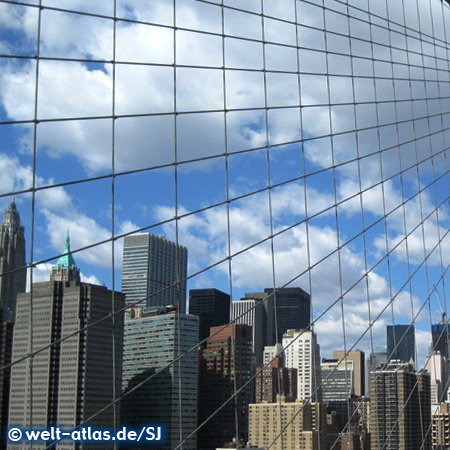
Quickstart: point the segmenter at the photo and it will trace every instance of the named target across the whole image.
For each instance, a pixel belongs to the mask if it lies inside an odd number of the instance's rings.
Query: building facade
[[[285,367],[297,369],[297,399],[302,400],[308,400],[317,402],[321,402],[321,390],[320,386],[321,382],[320,363],[320,347],[318,343],[316,334],[310,330],[289,330],[283,337],[282,345],[283,345],[285,361]]]
[[[359,396],[365,396],[365,383],[366,385],[365,377],[365,353],[360,350],[354,350],[347,352],[341,350],[333,351],[333,359],[343,360],[341,361],[345,366],[345,361],[352,363],[353,369],[353,391],[354,395]]]
[[[265,327],[266,321],[266,313],[264,301],[260,299],[244,299],[236,301],[232,301],[230,307],[230,315],[229,319],[232,324],[244,324],[250,326],[252,330],[252,348],[255,360],[255,364],[259,366],[262,365],[264,347],[267,340],[267,331]]]
[[[173,448],[195,430],[197,421],[198,352],[196,346],[198,342],[198,317],[192,315],[178,314],[175,308],[165,307],[145,308],[133,317],[125,320],[124,333],[123,368],[122,387],[124,396],[122,403],[121,423],[136,427],[153,423],[164,424],[167,428],[167,441],[163,444],[159,444],[157,448],[166,449]],[[194,434],[182,447],[187,450],[196,450],[196,437]],[[144,383],[140,387],[136,388],[140,383]],[[177,360],[184,353],[183,357]]]
[[[63,428],[72,429],[100,411],[120,395],[121,368],[123,336],[123,318],[124,296],[119,292],[113,292],[104,287],[81,282],[78,269],[70,252],[69,238],[67,237],[64,253],[52,270],[51,281],[32,284],[32,304],[29,293],[18,294],[17,311],[13,343],[13,360],[24,360],[12,366],[9,414],[9,424],[24,427],[45,428],[56,424]],[[107,408],[90,421],[93,425],[114,428],[114,408]],[[57,446],[62,449],[75,448],[75,444],[65,441]],[[26,358],[31,352],[49,346],[31,358]],[[23,446],[9,444],[11,448],[29,448],[29,444]],[[43,448],[37,445],[32,448]]]
[[[10,321],[10,310],[0,309],[0,367],[4,367],[8,365],[12,362],[12,351],[13,329],[13,325]],[[10,385],[10,378],[11,368],[7,368],[0,371],[0,448],[6,448],[6,431],[8,423],[9,397]]]
[[[387,325],[387,356],[388,360],[399,360],[408,363],[412,360],[415,364],[416,357],[415,356],[415,328],[413,324],[408,325]]]
[[[248,407],[251,397],[252,355],[252,331],[250,326],[242,324],[239,325],[230,325],[224,328],[220,327],[213,327],[205,349],[201,350],[200,363],[199,396],[199,405],[198,422],[201,426],[218,408],[222,407],[198,432],[198,449],[213,449],[220,447],[234,439],[248,441]],[[239,393],[234,395],[238,389]]]
[[[313,450],[326,450],[326,410],[319,404],[301,401],[287,402],[283,397],[275,403],[250,404],[249,427],[249,442],[260,447],[278,450],[290,449]]]
[[[13,199],[3,218],[3,222],[0,227],[0,308],[11,310],[11,317],[14,322],[15,315],[17,295],[24,292],[26,287],[26,275],[25,244],[24,227],[20,225],[20,217]]]
[[[289,329],[308,329],[310,325],[311,298],[309,294],[299,287],[288,287],[279,289],[266,288],[264,291],[266,296],[270,296],[276,309],[277,335],[277,342],[281,343],[284,335]],[[275,343],[275,338],[273,344]]]
[[[230,295],[219,290],[211,288],[212,289],[193,289],[189,290],[189,313],[199,317],[199,340],[202,341],[206,340],[210,334],[210,328],[215,326],[224,325],[228,323],[230,315]]]
[[[292,368],[285,368],[283,364],[283,357],[278,357],[269,362],[267,366],[256,368],[256,387],[255,402],[260,403],[265,402],[270,403],[274,403],[278,396],[282,396],[288,401],[295,401],[297,397],[297,370]]]
[[[322,384],[321,389],[323,403],[328,406],[329,411],[335,411],[346,419],[349,409],[349,402],[351,397],[354,393],[354,366],[353,361],[341,361],[338,359],[322,359],[321,366],[321,380]]]
[[[122,291],[126,297],[126,301],[139,307],[148,306],[159,306],[178,305],[179,313],[185,313],[186,307],[187,249],[164,238],[148,233],[125,236],[123,250]]]
[[[371,411],[370,415],[371,449],[382,448],[388,450],[431,450],[431,441],[430,424],[431,419],[430,396],[430,376],[426,371],[416,372],[412,364],[392,360],[384,369],[376,370],[371,373]]]

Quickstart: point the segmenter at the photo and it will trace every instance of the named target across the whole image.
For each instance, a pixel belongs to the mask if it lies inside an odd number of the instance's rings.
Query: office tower
[[[173,448],[196,429],[197,416],[198,352],[196,348],[198,341],[198,317],[192,315],[178,314],[175,307],[150,307],[143,309],[132,318],[126,319],[124,327],[124,340],[122,390],[125,395],[122,401],[122,414],[121,423],[138,428],[144,425],[155,423],[162,424],[167,427],[167,440],[164,444],[158,444],[159,449],[168,449]],[[182,447],[187,450],[195,450],[196,446],[195,433]],[[142,386],[132,391],[140,382],[145,382]],[[172,364],[181,354],[186,355]]]
[[[283,336],[289,329],[308,329],[310,324],[310,313],[311,299],[309,294],[299,287],[290,287],[275,290],[267,287],[263,292],[273,300],[274,309],[276,305],[276,311],[277,329],[278,337],[277,342],[282,342]],[[275,342],[275,336],[272,344],[265,345],[273,345]]]
[[[448,322],[445,319],[445,314],[441,323],[432,325],[432,341],[433,353],[439,353],[445,357],[448,360],[450,356],[449,340],[450,338],[450,331]]]
[[[343,364],[345,360],[353,362],[353,382],[354,394],[357,396],[364,396],[365,392],[365,353],[360,350],[354,350],[349,352],[341,351],[333,351],[333,359],[343,360]]]
[[[26,285],[25,252],[25,246],[24,227],[20,225],[20,217],[13,199],[3,218],[3,222],[0,227],[0,308],[8,308],[11,312],[11,318],[14,322],[16,305],[17,294],[25,292]]]
[[[61,427],[71,429],[100,411],[120,394],[123,333],[123,313],[119,312],[124,308],[124,295],[119,292],[112,292],[105,287],[80,282],[79,271],[70,252],[69,236],[63,255],[53,267],[49,282],[33,283],[32,300],[29,293],[18,294],[17,311],[13,343],[13,361],[24,360],[12,366],[9,415],[9,424],[25,427],[44,428],[56,424]],[[90,421],[93,425],[114,428],[114,408],[107,408]],[[28,354],[45,347],[47,347],[29,359]],[[11,448],[29,448],[29,444],[23,446],[19,444]],[[76,448],[67,442],[63,448]]]
[[[124,240],[123,253],[122,286],[122,291],[126,297],[126,301],[137,306],[158,306],[179,305],[179,313],[185,313],[186,307],[187,248],[167,240],[163,237],[159,237],[149,233],[126,236]]]
[[[288,401],[295,401],[297,397],[297,369],[285,368],[283,364],[283,357],[276,357],[265,367],[257,367],[256,370],[256,403],[260,403],[265,402],[270,403],[274,403],[279,395],[283,396]]]
[[[199,340],[202,341],[209,337],[210,329],[212,326],[224,325],[228,323],[230,315],[230,296],[222,291],[215,289],[191,289],[189,292],[189,313],[199,317],[199,327],[200,333]]]
[[[319,404],[306,402],[301,400],[294,402],[288,402],[283,397],[276,402],[268,403],[250,404],[249,427],[249,442],[254,445],[275,450],[295,449],[310,450],[326,450],[326,409]]]
[[[264,346],[267,339],[267,330],[265,327],[266,319],[265,321],[266,312],[264,302],[260,299],[243,299],[236,301],[232,301],[230,306],[230,316],[229,320],[234,324],[244,324],[252,327],[252,348],[255,359],[255,363],[258,367],[262,365],[263,353]]]
[[[413,324],[408,325],[394,325],[396,326],[388,325],[387,328],[387,357],[389,361],[398,360],[405,362],[410,362],[411,359],[415,364],[415,329]]]
[[[293,368],[297,369],[297,399],[321,402],[321,394],[320,385],[321,381],[320,368],[320,347],[317,342],[316,334],[310,330],[289,330],[284,336],[282,341],[285,358],[285,367]]]
[[[6,431],[8,423],[9,395],[10,385],[10,376],[11,368],[0,370],[0,448],[6,448]],[[10,311],[5,309],[0,309],[0,367],[3,367],[11,363],[12,344],[13,334],[13,325],[10,321]]]
[[[351,359],[346,362],[338,359],[327,359],[323,358],[321,364],[321,382],[322,402],[327,405],[330,411],[335,411],[344,418],[348,415],[349,398],[354,394],[354,363]]]
[[[372,371],[379,368],[381,366],[387,363],[387,349],[384,347],[376,347],[373,352],[371,352],[367,361],[368,375]]]
[[[428,358],[426,364],[426,369],[430,375],[432,386],[432,390],[435,389],[434,404],[438,404],[444,401],[446,397],[447,382],[448,378],[448,373],[447,360],[444,356],[439,353],[432,353]]]
[[[413,364],[396,361],[392,361],[383,369],[376,370],[371,373],[371,388],[370,392],[371,404],[371,448],[376,449],[382,448],[388,450],[431,450],[431,438],[429,430],[431,417],[430,398],[430,375],[425,371],[415,372]]]
[[[251,378],[252,356],[252,332],[251,327],[242,324],[238,325],[230,325],[226,328],[218,327],[213,327],[205,349],[201,350],[200,363],[199,402],[199,411],[198,415],[199,425],[218,409],[223,406],[198,432],[198,449],[214,449],[228,442],[232,442],[234,438],[248,440],[248,407],[251,396],[251,386],[249,382]],[[235,390],[242,389],[232,401],[228,400],[234,396]],[[238,425],[238,430],[236,430],[236,416]]]

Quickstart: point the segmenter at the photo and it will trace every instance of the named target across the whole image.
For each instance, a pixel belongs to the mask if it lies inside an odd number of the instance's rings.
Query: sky
[[[114,1],[44,0],[40,15],[37,0],[0,3],[0,208],[6,210],[13,193],[26,231],[28,262],[31,257],[31,230],[34,224],[32,261],[46,261],[33,270],[33,281],[46,281],[52,264],[63,249],[67,230],[74,250],[142,229],[184,244],[189,250],[188,288],[215,287],[231,294],[233,299],[274,286],[298,286],[311,293],[316,330],[324,357],[337,348],[350,347],[366,350],[385,344],[387,324],[415,322],[419,359],[424,362],[430,341],[430,321],[437,322],[447,302],[445,284],[450,252],[447,159],[450,94],[448,52],[444,47],[450,10],[438,0],[390,1],[326,1],[324,10],[321,1],[225,0],[223,9],[217,1],[176,0],[176,8],[167,0],[140,1],[116,0],[116,15],[120,19],[114,29]],[[84,280],[120,289],[122,238],[74,253]]]

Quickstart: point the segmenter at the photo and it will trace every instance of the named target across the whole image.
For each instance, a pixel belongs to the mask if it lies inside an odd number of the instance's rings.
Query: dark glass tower
[[[387,356],[388,360],[399,360],[403,362],[408,362],[412,359],[415,363],[415,330],[414,325],[410,325],[394,325],[396,326],[388,325],[387,328]]]
[[[201,342],[210,336],[210,328],[214,326],[224,325],[228,323],[230,315],[230,295],[213,288],[210,289],[191,289],[189,292],[189,313],[198,317],[199,317],[200,336],[199,337]]]
[[[20,225],[20,218],[14,199],[10,205],[3,218],[3,222],[0,227],[0,307],[8,309],[11,313],[11,319],[14,320],[16,306],[17,294],[24,292],[26,287],[25,248],[24,227]]]
[[[282,342],[283,334],[289,329],[294,329],[298,330],[303,329],[309,329],[310,321],[310,313],[311,299],[309,294],[299,287],[287,287],[289,288],[278,289],[276,292],[276,298],[272,295],[273,299],[273,307],[276,308],[276,315],[278,342]],[[266,295],[274,294],[274,289],[270,288],[266,288],[264,291]]]

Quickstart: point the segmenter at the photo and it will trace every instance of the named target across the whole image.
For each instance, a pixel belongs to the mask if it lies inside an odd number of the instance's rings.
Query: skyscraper
[[[343,360],[341,364],[345,365],[345,361],[353,363],[353,380],[354,394],[357,396],[364,396],[365,392],[365,353],[360,350],[354,350],[347,352],[340,350],[334,350],[333,353],[333,359]]]
[[[342,416],[346,417],[348,413],[348,408],[349,400],[354,392],[354,363],[352,360],[345,362],[338,359],[322,359],[321,368],[321,377],[322,387],[321,385],[322,400],[329,408],[330,411],[335,411]]]
[[[189,313],[199,317],[199,325],[200,333],[199,340],[202,341],[209,337],[211,327],[220,325],[224,325],[228,323],[230,314],[230,295],[219,290],[211,288],[212,289],[193,289],[189,290]]]
[[[11,317],[14,322],[16,305],[17,294],[25,292],[26,285],[25,252],[25,246],[24,227],[20,225],[20,217],[14,199],[10,205],[3,218],[3,222],[0,227],[0,308],[8,308],[11,312]]]
[[[392,361],[385,367],[371,373],[371,388],[370,392],[371,404],[370,425],[371,433],[371,448],[375,449],[398,450],[431,450],[431,437],[430,422],[431,418],[430,397],[430,375],[425,371],[416,372],[411,364],[398,361]]]
[[[134,304],[142,300],[137,306],[158,306],[179,305],[179,313],[185,313],[186,307],[187,248],[167,240],[163,237],[159,237],[149,233],[128,236],[124,238],[122,281],[122,291],[126,297],[126,301]]]
[[[230,325],[225,328],[219,327],[214,327],[210,330],[212,336],[208,339],[206,349],[201,350],[200,365],[199,400],[199,424],[201,424],[220,408],[219,412],[212,417],[199,431],[198,440],[198,449],[214,449],[232,441],[236,436],[236,414],[238,426],[238,439],[242,439],[246,442],[248,438],[248,407],[251,396],[251,387],[249,382],[251,378],[252,354],[252,342],[251,327],[241,324],[239,325]],[[236,391],[242,389],[234,400],[229,401]]]
[[[321,382],[320,367],[320,347],[317,342],[316,334],[310,330],[289,330],[283,337],[282,343],[285,357],[285,367],[297,369],[297,374],[298,378],[297,385],[297,399],[302,400],[321,401],[321,393],[320,386]]]
[[[70,252],[69,236],[63,254],[51,271],[51,281],[33,284],[32,300],[29,293],[18,294],[17,315],[13,343],[13,360],[24,360],[12,367],[10,396],[9,423],[17,426],[43,428],[56,424],[64,428],[73,428],[99,411],[120,395],[123,328],[123,313],[115,313],[124,307],[124,294],[110,291],[105,287],[81,282],[78,269]],[[91,423],[99,426],[114,427],[114,408],[108,408],[92,419]],[[49,346],[31,358],[26,358],[31,352]],[[23,446],[19,445],[11,448],[29,448],[29,444]],[[67,443],[63,448],[74,448]]]
[[[399,360],[405,362],[410,362],[411,358],[414,363],[415,361],[415,328],[413,324],[409,325],[394,325],[396,326],[388,325],[387,328],[387,356],[388,360]]]
[[[278,338],[277,342],[281,343],[284,333],[291,329],[308,329],[310,324],[310,313],[311,299],[309,294],[299,287],[286,287],[275,291],[271,288],[265,288],[264,293],[272,299],[273,304],[276,309],[276,315]],[[272,344],[265,344],[272,345],[275,343],[275,335]]]
[[[233,301],[231,303],[229,320],[235,324],[245,324],[252,327],[252,349],[255,357],[256,365],[262,365],[263,353],[264,348],[267,337],[267,329],[264,327],[267,322],[265,304],[261,299],[241,299],[243,300]]]
[[[195,348],[198,341],[198,317],[192,315],[178,314],[175,307],[150,307],[142,309],[138,315],[125,321],[124,333],[123,374],[122,388],[125,395],[122,401],[122,418],[121,423],[137,427],[153,423],[164,424],[167,428],[167,442],[158,445],[158,449],[173,448],[183,439],[195,430],[197,418],[198,350]],[[187,450],[196,450],[196,438],[194,434],[182,447]],[[126,394],[141,382],[145,383],[128,394]],[[187,354],[172,364],[180,354]]]

